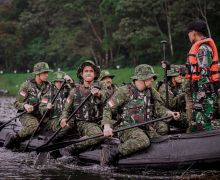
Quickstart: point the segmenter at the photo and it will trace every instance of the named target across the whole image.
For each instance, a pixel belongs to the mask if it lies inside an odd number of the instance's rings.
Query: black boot
[[[20,137],[16,134],[12,133],[8,133],[6,136],[5,141],[3,146],[7,148],[8,149],[12,149],[20,144]]]
[[[120,154],[120,153],[118,149],[118,145],[102,145],[101,156],[100,165],[102,166],[106,166],[113,165],[116,161]]]

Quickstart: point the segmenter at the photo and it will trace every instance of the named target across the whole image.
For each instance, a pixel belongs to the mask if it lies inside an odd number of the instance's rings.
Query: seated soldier
[[[102,70],[100,76],[100,81],[106,84],[108,92],[110,96],[114,93],[117,88],[118,87],[114,84],[113,83],[113,79],[115,76],[111,74],[110,73],[108,70]]]
[[[48,64],[44,62],[40,62],[34,65],[33,74],[35,75],[34,79],[28,80],[21,85],[19,91],[17,98],[16,96],[16,101],[14,104],[16,109],[18,109],[18,112],[24,111],[28,112],[24,114],[19,119],[22,125],[23,126],[21,130],[15,134],[7,134],[4,145],[7,148],[12,148],[16,145],[17,145],[23,140],[32,135],[32,134],[38,126],[41,115],[39,109],[39,103],[41,96],[43,96],[48,91],[50,87],[50,83],[47,81],[48,77],[48,72],[52,71],[49,68]]]
[[[119,127],[122,127],[132,125],[150,120],[156,117],[161,117],[172,116],[176,121],[179,117],[179,112],[173,112],[166,108],[163,103],[158,92],[154,89],[152,87],[153,82],[157,77],[154,72],[152,67],[146,64],[142,64],[135,68],[135,75],[131,77],[133,81],[132,84],[123,86],[118,89],[108,101],[104,109],[102,124],[104,127],[104,131],[103,129],[104,136],[112,136],[113,129],[112,124],[112,113],[117,109],[121,109],[122,113],[121,115],[123,119]],[[162,121],[147,125],[144,127],[131,129],[120,132],[118,135],[122,143],[118,146],[104,146],[102,150],[101,161],[101,165],[108,165],[112,163],[115,158],[119,155],[124,156],[129,155],[143,149],[148,147],[150,144],[150,138],[156,137],[158,136],[167,134],[168,130],[167,124]]]
[[[58,134],[58,139],[60,139],[70,132],[77,131],[81,137],[88,136],[88,137],[102,133],[102,128],[101,130],[100,124],[102,117],[102,113],[103,103],[105,103],[106,90],[103,94],[103,90],[96,87],[94,81],[98,79],[100,74],[100,69],[92,61],[88,60],[81,64],[77,71],[77,76],[80,80],[80,84],[77,84],[74,89],[71,90],[66,102],[64,109],[60,118],[60,126],[64,129],[59,136]],[[66,155],[71,154],[76,155],[80,152],[85,150],[101,142],[103,138],[97,138],[97,139],[85,141],[81,143],[75,144],[67,147],[61,150],[61,154]],[[90,97],[82,107],[78,110],[73,119],[67,124],[67,120],[69,116],[84,100],[84,99],[90,95],[91,92],[93,96]]]
[[[59,119],[61,115],[64,108],[64,105],[71,89],[74,87],[74,82],[65,72],[59,71],[54,73],[54,79],[51,84],[50,90],[42,97],[41,102],[39,108],[42,116],[48,110],[46,109],[50,109],[50,110],[47,116],[46,115],[47,119],[45,119],[46,125],[48,130],[52,130],[54,132],[58,130],[60,126],[59,123]],[[59,89],[60,91],[56,99],[52,105],[51,102],[58,92],[59,91]],[[60,87],[61,89],[63,83],[65,83],[65,84],[61,90],[60,90]]]
[[[183,90],[182,83],[183,78],[181,73],[180,71],[180,67],[176,65],[171,65],[170,71],[169,69],[167,73],[168,87],[168,104],[166,105],[166,84],[164,80],[160,85],[158,82],[158,86],[157,89],[161,96],[161,98],[164,102],[166,106],[168,108],[173,111],[177,111],[180,112],[180,120],[178,121],[170,121],[170,125],[172,125],[178,128],[185,130],[187,129],[188,125],[185,106],[185,93]]]

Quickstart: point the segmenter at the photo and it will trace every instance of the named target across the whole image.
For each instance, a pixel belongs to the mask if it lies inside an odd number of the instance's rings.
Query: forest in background
[[[201,19],[206,22],[208,30],[209,36],[213,38],[220,49],[220,28],[220,1],[212,0],[105,0],[4,0],[0,0],[0,69],[6,72],[10,72],[16,69],[19,72],[24,72],[28,69],[31,69],[36,62],[45,61],[53,68],[69,69],[77,67],[80,63],[86,59],[92,59],[103,68],[115,68],[117,64],[121,67],[132,67],[141,63],[147,63],[153,65],[159,64],[163,57],[162,46],[160,41],[165,39],[168,42],[166,50],[167,59],[175,64],[185,63],[187,53],[190,47],[186,31],[186,27],[189,22],[196,19]]]

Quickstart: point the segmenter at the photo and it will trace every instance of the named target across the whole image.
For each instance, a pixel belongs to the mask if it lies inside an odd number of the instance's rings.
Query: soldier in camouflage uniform
[[[50,90],[42,97],[41,102],[39,108],[42,116],[47,110],[47,109],[51,109],[50,110],[46,119],[45,118],[46,125],[48,130],[57,131],[59,128],[60,127],[59,120],[60,117],[64,108],[64,105],[71,89],[74,87],[74,82],[65,72],[59,71],[54,73],[54,78],[51,84]],[[51,102],[54,97],[60,89],[63,83],[65,83],[64,87],[62,88],[55,101],[54,104],[51,104]]]
[[[105,100],[105,96],[102,90],[99,89],[94,86],[94,80],[97,80],[100,74],[100,70],[92,61],[88,60],[81,64],[77,71],[77,75],[81,83],[77,85],[74,89],[72,89],[68,97],[62,114],[60,118],[60,124],[62,128],[66,128],[66,132],[69,131],[77,130],[80,136],[91,136],[96,135],[102,133],[101,127],[100,126],[100,122],[102,118],[101,113],[103,107],[102,106]],[[61,151],[61,154],[70,153],[73,155],[86,149],[101,142],[101,138],[93,140],[90,140],[67,147]],[[77,113],[74,117],[74,122],[66,124],[67,119],[73,110],[81,104],[81,103],[91,92],[93,95]],[[65,135],[65,131],[64,132]]]
[[[216,81],[219,81],[218,72],[218,55],[216,47],[213,40],[210,38],[205,37],[207,33],[206,23],[200,20],[191,22],[188,26],[188,35],[189,39],[192,44],[192,46],[188,55],[187,63],[188,67],[188,72],[186,76],[188,80],[187,87],[187,101],[186,99],[187,105],[187,114],[190,121],[191,121],[189,130],[193,132],[213,129],[211,122],[213,120],[214,108],[214,102],[216,102],[216,94],[214,85]]]
[[[175,65],[171,65],[170,71],[169,69],[167,73],[168,83],[168,103],[169,103],[167,108],[168,108],[173,111],[177,111],[180,112],[180,118],[178,122],[176,121],[170,121],[170,125],[172,125],[178,128],[180,128],[186,130],[188,126],[188,123],[185,108],[185,92],[183,91],[182,82],[182,75],[180,71],[180,66]],[[161,98],[164,102],[165,104],[166,100],[166,85],[164,81],[162,81],[158,88],[158,90],[161,96]]]
[[[38,126],[41,115],[39,109],[39,102],[42,96],[48,91],[50,87],[50,83],[47,81],[48,77],[48,72],[52,71],[49,68],[48,64],[44,62],[40,62],[34,65],[33,73],[36,77],[34,79],[28,80],[21,85],[18,94],[16,98],[16,102],[14,103],[15,107],[19,112],[24,111],[28,111],[20,117],[20,121],[23,127],[22,128],[17,134],[8,134],[6,138],[4,146],[7,148],[13,148],[14,145],[25,139],[33,133]]]
[[[110,73],[108,70],[102,70],[100,76],[100,81],[106,84],[108,91],[108,92],[110,95],[111,96],[115,91],[117,87],[118,86],[114,85],[112,81],[115,76],[111,74]]]
[[[121,115],[123,120],[120,126],[121,127],[133,125],[147,121],[159,117],[172,116],[176,119],[180,118],[179,117],[179,113],[168,110],[164,105],[161,99],[159,94],[152,86],[153,82],[157,77],[153,70],[151,66],[144,64],[135,67],[135,75],[131,77],[133,81],[132,84],[126,85],[119,88],[107,102],[107,104],[104,109],[102,124],[104,127],[104,131],[103,129],[104,136],[112,136],[113,127],[112,126],[112,112],[118,109],[123,110]],[[161,121],[153,124],[148,125],[142,128],[135,128],[121,132],[118,135],[122,143],[118,146],[104,146],[102,150],[101,161],[101,165],[111,164],[115,157],[119,155],[125,156],[131,154],[148,147],[150,144],[150,138],[155,137],[166,134],[168,132],[168,128],[166,123]]]

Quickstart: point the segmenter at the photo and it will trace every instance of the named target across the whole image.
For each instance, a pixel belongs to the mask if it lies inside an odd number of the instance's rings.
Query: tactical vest
[[[69,90],[65,88],[63,88],[58,95],[54,103],[54,105],[51,111],[50,112],[50,117],[52,118],[59,117],[61,115],[64,108],[64,105],[67,99],[69,92]],[[54,84],[52,84],[51,87],[51,95],[50,93],[51,100],[53,99],[59,90],[56,88]]]
[[[34,105],[38,104],[41,97],[43,95],[49,90],[50,84],[49,82],[45,82],[43,89],[40,89],[38,88],[36,83],[34,79],[30,80],[28,80],[28,84],[30,85],[30,89],[29,89],[27,98],[26,100],[28,104]]]
[[[143,92],[143,93],[138,91],[133,85],[128,85],[129,91],[129,96],[130,96],[129,100],[125,103],[123,107],[123,111],[122,118],[129,122],[129,124],[134,125],[132,124],[141,123],[150,120],[153,116],[154,109],[153,108],[153,101],[151,89],[148,89]]]
[[[28,91],[28,95],[26,99],[26,102],[31,105],[35,106],[35,110],[34,110],[33,114],[39,114],[39,104],[41,96],[44,96],[42,95],[46,94],[50,87],[50,83],[46,81],[47,82],[44,82],[42,89],[40,89],[38,88],[35,80],[33,79],[27,81],[30,86],[30,89]]]
[[[219,80],[218,67],[218,54],[216,46],[214,42],[211,38],[205,38],[207,39],[200,40],[193,44],[188,54],[188,56],[187,63],[191,66],[190,69],[190,73],[187,73],[186,75],[186,79],[192,79],[192,81],[196,81],[200,79],[201,77],[200,75],[201,69],[198,64],[196,55],[199,49],[202,44],[207,44],[211,48],[213,52],[213,56],[210,68],[210,82],[215,82]]]
[[[76,121],[77,120],[84,121],[93,122],[97,123],[101,121],[102,117],[100,111],[101,113],[101,105],[96,103],[93,96],[88,100],[87,100],[85,104],[79,109],[75,116]],[[76,85],[75,90],[74,100],[73,107],[74,105],[73,109],[76,109],[90,93],[90,89],[89,88],[87,89],[83,88],[82,85]]]

